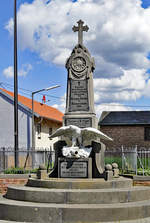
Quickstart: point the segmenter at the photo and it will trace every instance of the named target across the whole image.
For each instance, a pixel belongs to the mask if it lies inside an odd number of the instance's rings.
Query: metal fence
[[[111,163],[115,162],[118,163],[120,171],[123,173],[133,173],[137,175],[150,175],[150,149],[149,149],[142,147],[135,146],[133,147],[126,147],[122,146],[121,148],[118,148],[114,150],[106,150],[105,153],[105,163]]]
[[[110,164],[114,163],[114,162],[118,164],[119,168],[122,173],[133,173],[143,175],[150,175],[150,148],[149,150],[145,148],[141,147],[140,148],[136,146],[132,147],[128,147],[121,146],[123,147],[111,150],[110,149],[105,151],[105,164],[109,163]],[[36,148],[35,150],[23,148],[20,148],[18,152],[19,158],[19,168],[21,168],[24,170],[32,170],[38,168],[39,166],[44,164],[47,168],[51,169],[53,167],[55,160],[55,152],[50,148]],[[9,169],[14,167],[15,166],[14,159],[14,149],[12,148],[0,148],[0,173],[4,172]]]
[[[28,149],[24,148],[20,148],[18,152],[19,162],[19,168],[21,168],[25,170],[32,170],[38,168],[39,166],[44,164],[47,168],[52,168],[55,161],[55,154],[53,150],[51,149],[36,148],[35,150],[32,150],[32,148]],[[14,161],[15,153],[13,148],[0,148],[0,172],[3,172],[11,168],[14,168],[15,164]]]

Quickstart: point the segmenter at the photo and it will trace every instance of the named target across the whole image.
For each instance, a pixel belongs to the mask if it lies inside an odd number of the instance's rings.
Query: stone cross
[[[78,32],[78,44],[81,44],[82,46],[83,42],[83,31],[87,31],[86,32],[90,29],[89,28],[86,24],[86,26],[83,26],[84,22],[81,20],[80,20],[76,23],[78,23],[78,26],[73,26],[72,30],[75,32]]]

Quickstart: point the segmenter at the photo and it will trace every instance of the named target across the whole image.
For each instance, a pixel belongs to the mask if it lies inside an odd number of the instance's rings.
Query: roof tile
[[[99,121],[99,125],[132,125],[143,125],[150,124],[150,111],[111,111],[106,115],[105,115],[103,119]],[[103,116],[103,113],[102,114]]]
[[[43,117],[60,122],[62,122],[62,117],[63,119],[64,114],[57,109],[53,107],[49,106],[45,104],[43,104],[34,100],[34,112],[41,116],[42,117]],[[18,102],[19,102],[28,108],[32,110],[32,99],[30,99],[24,96],[18,95]],[[14,98],[14,93],[5,89],[0,88],[2,89],[1,90],[8,94],[10,96]]]

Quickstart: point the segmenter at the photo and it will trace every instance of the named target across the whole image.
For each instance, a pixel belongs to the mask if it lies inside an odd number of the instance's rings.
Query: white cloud
[[[77,43],[77,34],[72,32],[71,27],[81,18],[89,25],[90,29],[88,34],[84,34],[85,43],[91,50],[95,57],[101,58],[102,62],[112,66],[112,64],[118,66],[118,70],[120,70],[120,66],[126,69],[137,68],[141,67],[146,69],[149,65],[149,61],[145,59],[147,54],[150,50],[150,38],[146,31],[149,30],[150,24],[150,9],[142,9],[140,0],[128,0],[124,1],[120,0],[106,0],[94,1],[96,0],[84,1],[78,0],[77,2],[73,2],[70,0],[56,0],[50,1],[47,5],[47,1],[35,0],[31,3],[26,3],[22,4],[19,10],[18,15],[19,41],[22,49],[29,48],[37,52],[45,60],[52,61],[63,65],[72,48]],[[6,27],[12,34],[13,22],[11,18]],[[98,70],[102,70],[98,61],[96,61],[98,65]],[[105,66],[106,74],[109,75],[109,71]],[[61,59],[56,60],[61,54]]]
[[[18,75],[20,76],[24,76],[25,77],[29,72],[30,71],[32,70],[32,65],[30,64],[25,64],[21,66],[23,67],[19,70]]]
[[[65,113],[66,101],[66,93],[65,95],[61,97],[60,102],[59,104],[53,104],[52,107],[54,107],[61,111],[61,112]]]
[[[95,109],[98,119],[100,118],[102,112],[105,111],[129,111],[133,110],[129,107],[127,107],[121,104],[117,103],[109,103],[107,104],[103,104],[97,105],[96,104]]]
[[[144,69],[139,70],[135,69],[131,69],[133,70],[123,70],[123,75],[120,77],[112,78],[108,79],[104,78],[98,78],[94,79],[95,100],[95,103],[114,102],[127,101],[134,100],[134,101],[144,95],[145,95],[145,89],[149,82],[147,84],[148,75]]]
[[[21,68],[18,72],[18,76],[24,76],[24,77],[28,74],[31,69],[32,71],[32,65],[30,64],[23,64]],[[3,71],[3,75],[7,77],[8,78],[13,78],[14,76],[14,70],[13,66],[9,66],[9,67],[4,69]]]
[[[3,75],[7,77],[8,78],[12,78],[14,75],[13,66],[9,66],[9,67],[4,69],[3,71]]]
[[[36,52],[43,60],[52,62],[55,64],[59,64],[64,66],[66,59],[69,56],[72,49],[77,42],[77,33],[73,33],[71,29],[79,19],[82,19],[90,28],[88,33],[84,33],[84,43],[95,58],[96,62],[96,70],[94,75],[95,79],[95,94],[96,104],[103,103],[117,103],[136,100],[144,96],[148,97],[150,92],[149,90],[150,82],[146,73],[146,70],[150,68],[150,61],[146,58],[150,51],[150,35],[148,35],[148,30],[150,30],[150,8],[144,9],[141,6],[141,0],[80,0],[73,2],[70,0],[53,0],[49,1],[45,0],[35,0],[31,3],[26,3],[22,4],[18,12],[19,45],[24,49],[28,48],[32,51]],[[13,22],[11,18],[6,27],[12,34],[13,26]]]

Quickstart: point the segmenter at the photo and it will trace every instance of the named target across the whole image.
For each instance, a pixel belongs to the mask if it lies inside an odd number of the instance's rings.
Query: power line
[[[23,93],[31,97],[32,93],[32,91],[28,89],[18,87],[19,90],[22,91],[23,91]],[[42,93],[38,93],[38,94],[43,96],[43,95],[54,98],[58,99],[62,99],[62,97],[55,96],[47,94]],[[13,89],[14,87],[14,86],[10,84],[5,82],[1,82],[0,85],[3,86],[4,85],[5,87],[5,84],[8,88]],[[30,92],[28,93],[24,93],[24,91],[26,92]]]
[[[150,108],[150,105],[136,105],[120,104],[108,104],[104,103],[106,104],[100,104],[103,106],[116,107],[116,106],[120,107],[124,106],[125,107],[132,107],[139,108],[137,107],[142,108]],[[24,94],[31,97],[32,93],[32,91],[31,90],[19,87],[18,89],[21,91],[23,91],[23,95]],[[51,95],[42,93],[38,93],[38,94],[43,96],[44,95],[48,97],[53,98],[57,100],[58,99],[65,100],[65,97],[64,99],[61,97]],[[7,87],[8,88],[13,89],[14,87],[14,86],[8,83],[4,82],[0,82],[0,84],[4,89],[6,85]]]

